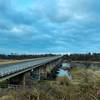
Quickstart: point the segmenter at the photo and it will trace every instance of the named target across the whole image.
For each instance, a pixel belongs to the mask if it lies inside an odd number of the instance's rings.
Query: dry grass
[[[93,71],[92,69],[84,69],[80,68],[82,69],[73,69],[72,73],[73,75],[73,79],[72,81],[66,80],[62,81],[64,82],[54,81],[47,81],[49,80],[36,82],[33,84],[33,88],[30,89],[28,88],[23,89],[19,90],[11,90],[4,95],[6,96],[1,97],[0,100],[100,100],[100,95],[99,91],[100,87],[100,72],[96,71],[98,70]]]

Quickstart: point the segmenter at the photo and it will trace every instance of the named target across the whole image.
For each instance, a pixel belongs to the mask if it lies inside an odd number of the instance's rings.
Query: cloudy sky
[[[19,53],[56,53],[63,52],[61,53],[70,52],[72,53],[77,52],[99,52],[100,50],[100,1],[98,0],[0,0],[0,53],[12,53],[10,52]]]

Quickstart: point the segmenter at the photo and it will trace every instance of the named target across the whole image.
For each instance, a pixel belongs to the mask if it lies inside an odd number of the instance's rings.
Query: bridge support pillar
[[[60,61],[61,63],[61,59],[58,60],[54,61],[53,61],[49,63],[43,65],[37,68],[36,68],[32,71],[32,75],[33,79],[38,80],[47,79],[48,77],[48,73],[49,75],[54,68],[55,67],[58,65],[59,66]]]
[[[8,80],[7,81],[8,84],[18,85],[22,84],[23,76],[23,74],[16,76],[12,78],[11,78]]]
[[[9,79],[8,81],[7,79],[7,84],[18,85],[23,85],[24,88],[26,85],[31,85],[31,81],[30,72],[25,72],[27,73],[24,73]]]

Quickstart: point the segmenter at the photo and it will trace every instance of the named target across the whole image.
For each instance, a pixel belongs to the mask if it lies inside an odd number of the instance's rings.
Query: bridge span
[[[42,77],[46,77],[47,76],[47,72],[48,72],[54,68],[55,66],[59,65],[62,60],[62,56],[55,56],[53,57],[46,57],[40,58],[36,59],[38,58],[32,60],[31,58],[31,60],[23,61],[18,63],[10,64],[6,64],[0,65],[0,82],[13,79],[13,81],[17,80],[17,77],[21,76],[25,76],[23,78],[25,82],[25,77],[28,72],[28,74],[31,73],[33,75],[37,75],[39,80],[40,80],[42,75]]]

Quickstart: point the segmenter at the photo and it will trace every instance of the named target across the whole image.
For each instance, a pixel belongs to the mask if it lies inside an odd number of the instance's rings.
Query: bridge
[[[55,56],[53,57],[46,57],[33,59],[20,62],[16,63],[12,64],[14,63],[8,64],[4,64],[0,65],[0,82],[6,81],[10,84],[11,83],[17,84],[15,83],[23,83],[25,86],[26,82],[26,78],[29,79],[30,79],[30,77],[31,75],[33,79],[39,79],[37,80],[45,79],[47,77],[47,73],[49,72],[55,67],[60,64],[62,60],[62,56]]]

